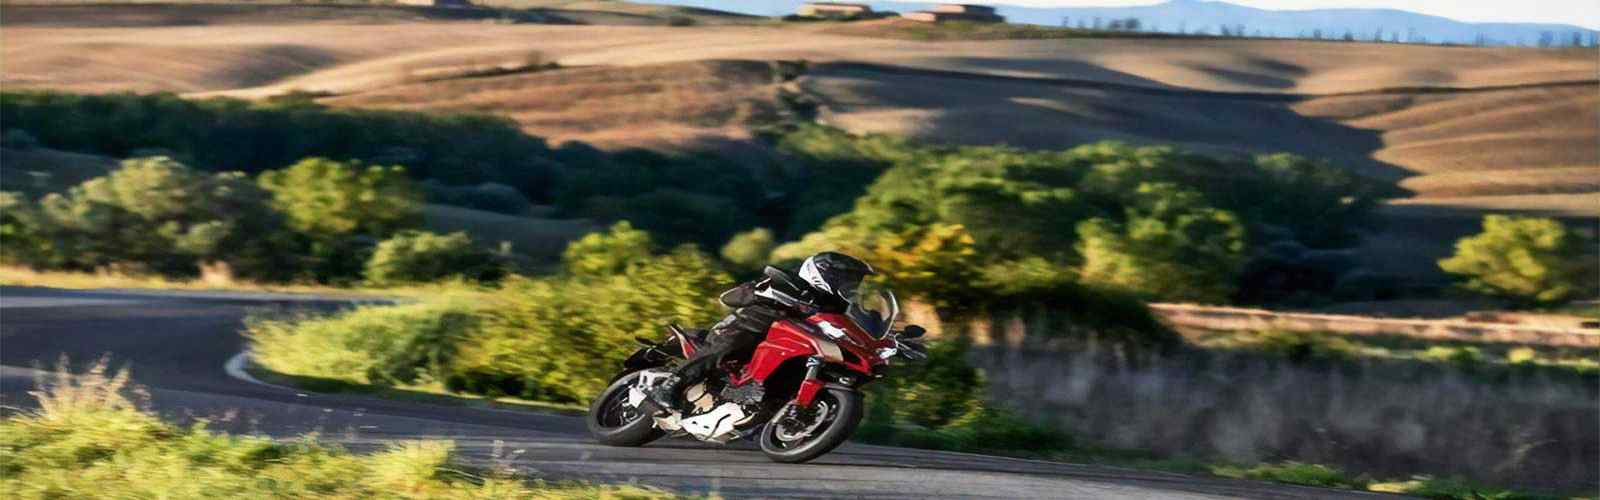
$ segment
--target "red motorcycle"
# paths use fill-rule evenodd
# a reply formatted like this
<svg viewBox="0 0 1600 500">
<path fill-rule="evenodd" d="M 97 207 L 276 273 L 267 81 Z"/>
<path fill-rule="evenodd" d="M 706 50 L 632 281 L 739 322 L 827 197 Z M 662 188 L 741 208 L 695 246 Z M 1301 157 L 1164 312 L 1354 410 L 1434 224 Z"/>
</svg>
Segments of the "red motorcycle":
<svg viewBox="0 0 1600 500">
<path fill-rule="evenodd" d="M 747 355 L 727 355 L 718 371 L 706 381 L 685 388 L 684 397 L 689 402 L 686 411 L 657 416 L 640 409 L 648 393 L 668 376 L 672 365 L 693 355 L 704 341 L 705 330 L 688 331 L 669 324 L 670 335 L 660 342 L 638 338 L 643 347 L 623 362 L 624 370 L 592 403 L 587 420 L 590 431 L 600 442 L 615 446 L 640 446 L 670 434 L 723 444 L 736 439 L 755 437 L 765 455 L 776 462 L 804 463 L 830 451 L 848 439 L 865 413 L 861 386 L 882 376 L 891 359 L 925 359 L 927 350 L 915 340 L 926 332 L 915 324 L 898 331 L 891 329 L 900 311 L 894 293 L 884 290 L 861 295 L 844 314 L 818 313 L 802 319 L 785 319 L 774 322 L 761 343 Z M 769 266 L 764 273 L 771 279 L 798 283 L 798 276 Z M 784 297 L 766 297 L 781 302 Z"/>
</svg>

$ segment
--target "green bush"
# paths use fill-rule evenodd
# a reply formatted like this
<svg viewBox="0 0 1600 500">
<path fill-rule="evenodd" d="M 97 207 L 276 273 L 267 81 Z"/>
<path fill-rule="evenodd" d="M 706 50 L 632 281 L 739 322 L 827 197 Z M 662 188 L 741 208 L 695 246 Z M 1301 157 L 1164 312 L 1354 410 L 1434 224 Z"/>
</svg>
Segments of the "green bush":
<svg viewBox="0 0 1600 500">
<path fill-rule="evenodd" d="M 300 250 L 301 268 L 317 281 L 324 283 L 348 283 L 360 278 L 373 244 L 397 231 L 421 224 L 421 191 L 407 178 L 402 167 L 365 166 L 358 161 L 342 162 L 319 158 L 307 158 L 285 169 L 263 172 L 257 182 L 272 195 L 272 206 L 286 216 L 289 227 L 304 238 L 304 248 Z"/>
<path fill-rule="evenodd" d="M 967 289 L 939 292 L 964 302 L 970 296 L 1001 303 L 1023 296 L 1039 297 L 1077 282 L 1132 292 L 1156 299 L 1219 302 L 1231 300 L 1246 258 L 1278 232 L 1315 248 L 1353 244 L 1355 230 L 1370 211 L 1374 199 L 1388 193 L 1338 167 L 1289 155 L 1221 159 L 1160 147 L 1138 147 L 1102 142 L 1062 151 L 1028 151 L 1004 147 L 949 147 L 922 145 L 880 135 L 854 136 L 821 127 L 803 127 L 779 139 L 780 149 L 813 167 L 830 164 L 855 167 L 858 173 L 883 171 L 847 212 L 831 218 L 822 227 L 774 250 L 774 259 L 783 260 L 821 249 L 873 250 L 884 246 L 879 240 L 901 240 L 940 225 L 962 227 L 972 242 L 973 259 L 938 272 L 957 272 L 944 282 Z M 817 206 L 836 206 L 836 200 L 820 198 Z M 968 279 L 989 274 L 997 279 Z"/>
<path fill-rule="evenodd" d="M 1292 462 L 1285 462 L 1278 464 L 1261 464 L 1250 468 L 1222 466 L 1212 468 L 1212 472 L 1220 476 L 1271 481 L 1290 484 L 1322 487 L 1364 489 L 1367 482 L 1350 476 L 1337 468 L 1323 465 Z"/>
<path fill-rule="evenodd" d="M 510 277 L 492 291 L 459 291 L 418 304 L 360 308 L 326 317 L 252 320 L 247 333 L 258 361 L 268 369 L 292 375 L 332 379 L 360 384 L 403 385 L 425 380 L 441 382 L 454 391 L 556 402 L 584 401 L 604 387 L 623 359 L 635 349 L 634 337 L 660 338 L 666 324 L 709 325 L 724 313 L 714 295 L 732 284 L 713 259 L 689 246 L 656 255 L 648 235 L 620 224 L 607 233 L 590 236 L 569 246 L 567 274 L 541 279 Z"/>
<path fill-rule="evenodd" d="M 758 228 L 735 235 L 721 249 L 720 254 L 724 260 L 739 270 L 746 272 L 753 272 L 758 271 L 768 264 L 770 255 L 776 244 L 773 232 L 766 228 Z"/>
<path fill-rule="evenodd" d="M 731 278 L 717 269 L 714 260 L 690 247 L 627 264 L 617 275 L 591 274 L 539 280 L 512 278 L 503 283 L 493 305 L 482 312 L 483 325 L 463 342 L 449 385 L 452 389 L 478 393 L 512 395 L 528 399 L 558 402 L 584 402 L 605 387 L 623 359 L 637 347 L 634 337 L 660 338 L 667 323 L 708 326 L 725 312 L 715 300 L 716 293 L 732 285 Z"/>
<path fill-rule="evenodd" d="M 588 277 L 599 277 L 623 275 L 636 266 L 649 262 L 655 252 L 655 242 L 648 232 L 635 229 L 625 220 L 614 225 L 604 233 L 591 233 L 569 244 L 563 253 L 562 260 L 565 271 L 572 275 Z"/>
<path fill-rule="evenodd" d="M 5 213 L 0 219 L 0 232 L 5 238 L 4 260 L 38 269 L 90 270 L 111 267 L 181 277 L 194 276 L 201 262 L 222 262 L 237 275 L 254 279 L 282 279 L 292 268 L 293 241 L 282 216 L 268 207 L 268 194 L 238 173 L 211 174 L 197 171 L 165 157 L 130 159 L 108 175 L 88 181 L 64 193 L 50 194 L 33 204 L 14 194 L 4 197 Z"/>
<path fill-rule="evenodd" d="M 418 187 L 406 177 L 404 167 L 367 166 L 358 161 L 343 162 L 320 158 L 306 158 L 285 169 L 263 172 L 259 178 L 260 185 L 272 194 L 274 207 L 286 214 L 291 227 L 301 233 L 320 239 L 338 239 L 356 236 L 382 238 L 399 230 L 416 226 L 421 221 L 421 193 Z"/>
<path fill-rule="evenodd" d="M 1594 255 L 1586 255 L 1588 245 L 1577 235 L 1554 219 L 1488 215 L 1483 220 L 1483 232 L 1457 241 L 1455 255 L 1439 261 L 1439 266 L 1445 271 L 1459 276 L 1465 289 L 1484 294 L 1508 298 L 1527 304 L 1556 304 L 1595 293 Z"/>
<path fill-rule="evenodd" d="M 1082 279 L 1085 283 L 1123 289 L 1152 298 L 1221 304 L 1233 295 L 1237 275 L 1243 266 L 1246 241 L 1244 228 L 1233 213 L 1205 207 L 1198 193 L 1168 184 L 1141 184 L 1137 190 L 1141 196 L 1138 205 L 1129 208 L 1125 221 L 1120 225 L 1106 218 L 1096 218 L 1078 224 L 1079 252 L 1083 258 Z"/>
<path fill-rule="evenodd" d="M 402 231 L 377 245 L 371 258 L 367 261 L 364 276 L 369 283 L 382 286 L 431 282 L 453 277 L 460 277 L 479 282 L 495 282 L 507 275 L 507 263 L 497 255 L 477 247 L 463 231 L 444 235 L 421 231 Z"/>
<path fill-rule="evenodd" d="M 451 363 L 462 339 L 481 326 L 480 316 L 485 308 L 483 301 L 466 296 L 447 296 L 435 301 L 394 306 L 365 306 L 323 317 L 253 317 L 246 323 L 246 337 L 250 342 L 253 359 L 266 368 L 289 375 L 340 380 L 361 384 L 404 385 L 424 380 L 442 380 L 450 374 Z"/>
</svg>

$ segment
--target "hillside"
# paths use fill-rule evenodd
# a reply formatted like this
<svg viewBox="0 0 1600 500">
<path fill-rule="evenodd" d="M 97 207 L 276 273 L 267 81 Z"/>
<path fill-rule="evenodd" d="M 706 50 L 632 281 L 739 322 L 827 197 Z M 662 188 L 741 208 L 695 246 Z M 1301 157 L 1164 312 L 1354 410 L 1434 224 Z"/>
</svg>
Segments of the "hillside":
<svg viewBox="0 0 1600 500">
<path fill-rule="evenodd" d="M 396 24 L 263 24 L 240 30 L 238 26 L 183 26 L 159 28 L 106 28 L 39 26 L 15 23 L 7 7 L 6 29 L 0 32 L 0 84 L 10 88 L 42 87 L 93 92 L 121 90 L 225 93 L 260 97 L 295 89 L 341 93 L 375 89 L 406 81 L 417 68 L 489 63 L 516 64 L 534 57 L 568 66 L 631 65 L 711 59 L 850 61 L 1005 76 L 1060 78 L 1199 90 L 1321 93 L 1349 92 L 1388 87 L 1441 86 L 1470 87 L 1595 78 L 1597 63 L 1588 51 L 1548 51 L 1356 44 L 1303 41 L 1096 39 L 925 42 L 818 33 L 829 25 L 695 27 L 511 25 L 445 21 Z"/>
<path fill-rule="evenodd" d="M 483 112 L 504 115 L 516 120 L 527 132 L 557 140 L 578 140 L 602 145 L 647 146 L 670 149 L 686 144 L 710 143 L 724 137 L 748 137 L 749 126 L 776 121 L 777 68 L 774 64 L 752 61 L 703 61 L 622 67 L 597 66 L 406 84 L 322 100 L 326 105 L 414 110 L 421 109 Z"/>
<path fill-rule="evenodd" d="M 1311 38 L 1319 31 L 1325 39 L 1340 39 L 1348 32 L 1355 38 L 1366 41 L 1381 32 L 1383 40 L 1418 42 L 1469 44 L 1479 41 L 1480 34 L 1486 44 L 1536 46 L 1548 31 L 1554 45 L 1567 45 L 1575 32 L 1587 44 L 1596 30 L 1571 24 L 1551 23 L 1475 23 L 1395 9 L 1361 8 L 1336 8 L 1267 10 L 1215 0 L 1170 0 L 1162 3 L 1126 6 L 1042 7 L 996 4 L 997 12 L 1010 22 L 1049 26 L 1069 26 L 1094 29 L 1106 28 L 1112 20 L 1139 19 L 1141 32 L 1221 34 L 1225 25 L 1230 32 L 1242 28 L 1242 35 L 1254 36 Z M 794 12 L 805 0 L 784 0 L 760 2 L 741 2 L 725 0 L 641 0 L 647 3 L 693 5 L 734 10 L 757 15 L 780 15 Z M 878 11 L 906 12 L 927 9 L 929 2 L 863 1 Z"/>
<path fill-rule="evenodd" d="M 1600 216 L 1600 153 L 1592 145 L 1600 133 L 1600 96 L 1595 93 L 1600 64 L 1589 51 L 1204 38 L 1094 38 L 918 41 L 873 33 L 890 22 L 681 27 L 618 25 L 501 24 L 437 19 L 373 22 L 258 15 L 228 18 L 224 24 L 156 27 L 102 27 L 94 16 L 42 15 L 17 15 L 9 5 L 0 40 L 0 86 L 89 92 L 134 91 L 261 97 L 297 90 L 331 93 L 320 102 L 336 106 L 479 111 L 507 115 L 535 135 L 621 147 L 741 149 L 764 155 L 748 128 L 771 121 L 783 108 L 781 93 L 804 94 L 819 104 L 820 120 L 855 132 L 890 132 L 929 141 L 1059 148 L 1100 140 L 1174 144 L 1208 152 L 1291 152 L 1328 159 L 1411 192 L 1383 210 L 1388 222 L 1366 250 L 1374 266 L 1398 272 L 1433 274 L 1433 262 L 1460 235 L 1472 232 L 1484 211 L 1548 214 L 1575 218 Z M 645 16 L 655 6 L 527 1 L 536 8 L 614 8 Z M 771 62 L 805 60 L 803 74 L 780 70 Z"/>
</svg>

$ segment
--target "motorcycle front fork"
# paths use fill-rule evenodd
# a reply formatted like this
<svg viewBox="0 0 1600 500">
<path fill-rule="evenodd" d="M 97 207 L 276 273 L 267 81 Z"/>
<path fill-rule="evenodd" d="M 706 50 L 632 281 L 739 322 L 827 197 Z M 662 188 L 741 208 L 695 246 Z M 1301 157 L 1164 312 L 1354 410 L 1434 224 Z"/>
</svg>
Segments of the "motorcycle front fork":
<svg viewBox="0 0 1600 500">
<path fill-rule="evenodd" d="M 797 392 L 794 404 L 801 408 L 810 408 L 814 402 L 817 394 L 822 390 L 825 385 L 824 381 L 820 378 L 821 369 L 825 362 L 821 357 L 814 356 L 807 359 L 806 366 L 807 370 L 804 379 Z"/>
</svg>

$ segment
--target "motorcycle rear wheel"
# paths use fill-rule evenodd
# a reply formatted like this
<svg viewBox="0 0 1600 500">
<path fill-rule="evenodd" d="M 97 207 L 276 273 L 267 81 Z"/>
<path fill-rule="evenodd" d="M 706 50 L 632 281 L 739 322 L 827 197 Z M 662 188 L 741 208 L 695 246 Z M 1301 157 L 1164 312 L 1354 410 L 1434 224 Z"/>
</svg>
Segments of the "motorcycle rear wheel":
<svg viewBox="0 0 1600 500">
<path fill-rule="evenodd" d="M 587 426 L 593 436 L 603 444 L 622 447 L 635 447 L 643 445 L 663 437 L 665 433 L 655 427 L 653 419 L 643 410 L 636 408 L 630 408 L 626 404 L 630 388 L 639 376 L 637 372 L 619 378 L 598 396 L 592 404 L 586 417 Z"/>
<path fill-rule="evenodd" d="M 773 461 L 783 463 L 801 463 L 809 461 L 829 452 L 844 442 L 852 435 L 864 415 L 864 403 L 861 393 L 843 389 L 829 388 L 820 392 L 814 405 L 814 410 L 826 412 L 815 416 L 823 422 L 810 422 L 804 427 L 811 428 L 807 436 L 792 440 L 786 440 L 781 436 L 793 433 L 793 429 L 785 429 L 782 415 L 775 417 L 765 425 L 760 434 L 759 443 L 764 454 Z"/>
</svg>

